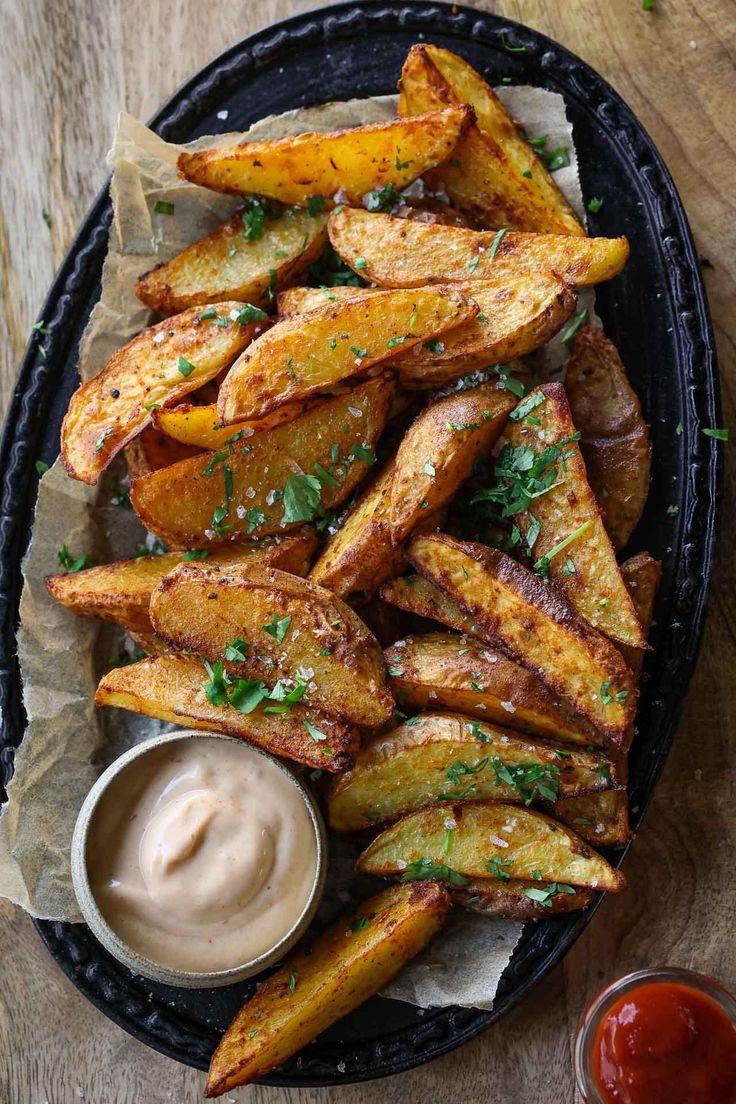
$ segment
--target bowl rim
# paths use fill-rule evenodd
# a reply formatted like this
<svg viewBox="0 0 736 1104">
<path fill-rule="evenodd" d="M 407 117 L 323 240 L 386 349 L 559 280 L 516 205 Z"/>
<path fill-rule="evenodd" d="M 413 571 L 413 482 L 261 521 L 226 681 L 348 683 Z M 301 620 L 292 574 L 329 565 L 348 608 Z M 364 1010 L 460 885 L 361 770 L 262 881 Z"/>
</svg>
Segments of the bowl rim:
<svg viewBox="0 0 736 1104">
<path fill-rule="evenodd" d="M 573 1042 L 573 1058 L 576 1087 L 585 1104 L 606 1104 L 594 1078 L 591 1064 L 592 1047 L 599 1024 L 619 997 L 644 985 L 674 983 L 705 995 L 718 1005 L 736 1028 L 736 996 L 718 982 L 706 975 L 684 967 L 662 965 L 643 968 L 624 975 L 609 983 L 594 996 L 582 1013 L 577 1026 Z"/>
<path fill-rule="evenodd" d="M 315 913 L 323 894 L 327 869 L 327 842 L 325 825 L 315 799 L 291 766 L 263 749 L 226 734 L 184 727 L 142 741 L 124 752 L 109 765 L 91 787 L 78 813 L 71 844 L 71 865 L 73 888 L 85 921 L 98 941 L 119 961 L 137 974 L 176 987 L 201 988 L 218 987 L 244 980 L 259 973 L 282 958 L 304 933 Z M 187 971 L 164 966 L 136 950 L 119 935 L 102 913 L 91 887 L 87 863 L 87 844 L 94 817 L 109 788 L 130 765 L 160 747 L 186 741 L 212 739 L 229 742 L 270 762 L 289 780 L 303 801 L 314 830 L 316 849 L 316 862 L 313 884 L 301 913 L 279 941 L 256 957 L 225 969 L 206 971 Z"/>
</svg>

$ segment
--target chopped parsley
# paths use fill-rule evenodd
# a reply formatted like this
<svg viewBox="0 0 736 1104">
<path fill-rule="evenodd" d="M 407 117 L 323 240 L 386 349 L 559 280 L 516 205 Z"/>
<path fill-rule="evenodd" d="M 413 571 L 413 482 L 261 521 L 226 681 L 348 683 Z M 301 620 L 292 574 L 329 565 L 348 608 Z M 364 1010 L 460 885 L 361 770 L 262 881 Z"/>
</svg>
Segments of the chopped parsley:
<svg viewBox="0 0 736 1104">
<path fill-rule="evenodd" d="M 327 735 L 317 728 L 311 722 L 304 718 L 303 723 L 306 730 L 312 739 L 317 742 L 323 742 L 328 739 Z"/>
<path fill-rule="evenodd" d="M 491 759 L 497 782 L 504 782 L 518 792 L 526 805 L 530 805 L 536 798 L 543 798 L 553 802 L 557 800 L 560 783 L 560 768 L 553 764 L 530 763 L 506 764 L 497 756 Z"/>
<path fill-rule="evenodd" d="M 61 567 L 68 573 L 75 573 L 87 567 L 89 563 L 89 556 L 86 554 L 75 558 L 65 543 L 57 552 L 58 562 Z"/>
<path fill-rule="evenodd" d="M 311 521 L 321 512 L 321 493 L 322 487 L 318 477 L 303 473 L 290 476 L 285 485 L 283 499 L 283 516 L 282 520 L 284 524 Z"/>
<path fill-rule="evenodd" d="M 273 611 L 270 622 L 261 626 L 263 630 L 274 638 L 278 644 L 282 643 L 291 624 L 292 619 L 290 615 L 284 617 L 279 619 L 277 613 Z"/>
<path fill-rule="evenodd" d="M 478 266 L 480 258 L 478 254 L 469 260 L 466 266 L 471 274 L 475 272 Z"/>
<path fill-rule="evenodd" d="M 546 397 L 541 390 L 534 390 L 527 398 L 522 401 L 510 412 L 509 417 L 510 421 L 517 421 L 527 416 L 530 412 L 546 402 Z"/>
<path fill-rule="evenodd" d="M 444 353 L 445 349 L 444 343 L 437 339 L 432 339 L 432 340 L 425 342 L 423 347 L 435 355 L 440 355 Z"/>
<path fill-rule="evenodd" d="M 435 467 L 431 461 L 427 461 L 423 466 L 422 470 L 423 474 L 425 474 L 431 477 L 435 477 L 436 473 Z"/>
<path fill-rule="evenodd" d="M 239 311 L 235 320 L 238 324 L 245 325 L 253 323 L 265 321 L 268 316 L 263 310 L 247 302 Z"/>
<path fill-rule="evenodd" d="M 501 228 L 496 233 L 494 237 L 488 254 L 489 260 L 493 260 L 504 237 L 508 232 L 508 228 Z"/>
<path fill-rule="evenodd" d="M 49 465 L 45 461 L 41 460 L 36 460 L 34 465 L 36 472 L 40 475 L 42 475 L 49 470 Z"/>
<path fill-rule="evenodd" d="M 729 440 L 729 428 L 703 428 L 702 433 L 707 437 L 726 442 Z"/>
<path fill-rule="evenodd" d="M 354 264 L 354 268 L 360 271 L 367 268 L 367 260 L 362 256 L 357 258 Z"/>
<path fill-rule="evenodd" d="M 571 165 L 568 147 L 558 147 L 549 151 L 544 151 L 541 155 L 544 163 L 550 172 L 554 172 L 560 169 Z"/>
<path fill-rule="evenodd" d="M 512 867 L 512 859 L 501 860 L 500 856 L 496 855 L 490 858 L 486 863 L 487 870 L 499 880 L 509 880 L 510 874 L 506 868 Z"/>
<path fill-rule="evenodd" d="M 357 444 L 353 444 L 350 451 L 350 455 L 351 459 L 371 464 L 375 463 L 376 458 L 371 448 L 370 447 Z"/>
<path fill-rule="evenodd" d="M 308 216 L 313 217 L 325 211 L 326 205 L 325 196 L 318 194 L 307 197 L 306 205 Z"/>
<path fill-rule="evenodd" d="M 208 552 L 205 550 L 197 550 L 193 549 L 185 552 L 183 558 L 183 562 L 189 562 L 197 560 L 202 560 L 208 558 Z"/>
<path fill-rule="evenodd" d="M 578 527 L 574 532 L 570 534 L 551 549 L 534 564 L 534 571 L 544 578 L 548 577 L 551 560 L 585 532 L 592 527 L 594 520 L 590 519 Z M 569 559 L 562 570 L 562 574 L 567 575 L 574 573 L 574 565 Z M 568 565 L 571 565 L 571 570 L 568 570 Z"/>
<path fill-rule="evenodd" d="M 160 200 L 157 200 L 154 206 L 155 213 L 171 216 L 175 214 L 175 207 L 174 203 Z"/>
<path fill-rule="evenodd" d="M 231 662 L 241 662 L 245 661 L 248 647 L 247 643 L 242 637 L 238 637 L 227 645 L 223 653 L 224 660 Z"/>
<path fill-rule="evenodd" d="M 551 899 L 554 895 L 562 893 L 567 894 L 574 894 L 575 890 L 571 886 L 558 883 L 552 883 L 543 887 L 529 887 L 524 890 L 525 896 L 545 907 L 551 908 Z"/>
<path fill-rule="evenodd" d="M 350 926 L 350 931 L 353 933 L 363 930 L 369 925 L 369 919 L 365 916 L 360 916 L 351 921 Z"/>
<path fill-rule="evenodd" d="M 394 185 L 390 183 L 375 189 L 367 193 L 363 198 L 363 205 L 365 209 L 371 212 L 389 212 L 396 206 L 403 202 L 403 196 L 395 189 Z"/>
<path fill-rule="evenodd" d="M 258 198 L 250 198 L 249 203 L 249 207 L 243 212 L 241 217 L 243 228 L 242 234 L 245 239 L 249 241 L 254 241 L 258 240 L 263 236 L 266 211 L 264 204 Z"/>
<path fill-rule="evenodd" d="M 466 885 L 471 881 L 454 870 L 446 864 L 436 863 L 432 860 L 425 857 L 409 863 L 402 874 L 402 882 L 432 879 L 459 886 Z"/>
<path fill-rule="evenodd" d="M 618 690 L 612 689 L 612 685 L 611 681 L 605 681 L 601 684 L 600 691 L 601 702 L 605 705 L 609 705 L 614 703 L 623 704 L 627 699 L 629 692 L 626 690 Z"/>
<path fill-rule="evenodd" d="M 595 214 L 599 212 L 603 205 L 603 200 L 598 197 L 592 197 L 587 204 L 587 210 L 591 213 Z"/>
<path fill-rule="evenodd" d="M 178 370 L 185 378 L 192 374 L 196 369 L 194 365 L 182 356 L 179 356 L 177 366 Z"/>
<path fill-rule="evenodd" d="M 580 329 L 586 323 L 588 316 L 588 311 L 584 307 L 575 312 L 573 319 L 565 330 L 561 339 L 564 344 L 569 346 Z"/>
</svg>

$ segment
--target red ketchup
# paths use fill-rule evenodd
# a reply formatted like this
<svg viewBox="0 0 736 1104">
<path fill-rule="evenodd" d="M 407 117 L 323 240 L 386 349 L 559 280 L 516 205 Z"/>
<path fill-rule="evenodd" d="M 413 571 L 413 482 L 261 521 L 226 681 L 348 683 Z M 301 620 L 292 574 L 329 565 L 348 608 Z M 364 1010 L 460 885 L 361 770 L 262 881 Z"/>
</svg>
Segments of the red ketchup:
<svg viewBox="0 0 736 1104">
<path fill-rule="evenodd" d="M 736 1028 L 720 1005 L 707 994 L 687 985 L 669 981 L 652 981 L 636 986 L 618 998 L 601 1018 L 592 1041 L 591 1070 L 598 1093 L 605 1104 L 736 1104 Z"/>
</svg>

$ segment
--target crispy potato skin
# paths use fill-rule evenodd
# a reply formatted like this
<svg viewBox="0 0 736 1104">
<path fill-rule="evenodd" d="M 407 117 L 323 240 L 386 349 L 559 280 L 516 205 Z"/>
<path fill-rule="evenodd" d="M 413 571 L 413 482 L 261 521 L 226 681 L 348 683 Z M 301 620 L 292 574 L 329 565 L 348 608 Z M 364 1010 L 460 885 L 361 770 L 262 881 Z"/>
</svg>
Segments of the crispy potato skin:
<svg viewBox="0 0 736 1104">
<path fill-rule="evenodd" d="M 498 363 L 506 363 L 534 351 L 553 337 L 573 312 L 576 302 L 574 293 L 552 273 L 536 272 L 515 276 L 507 275 L 494 280 L 467 282 L 456 286 L 462 293 L 475 301 L 481 311 L 477 316 L 445 333 L 440 342 L 429 349 L 427 341 L 399 354 L 392 363 L 398 369 L 402 387 L 421 390 L 444 386 L 470 371 Z"/>
<path fill-rule="evenodd" d="M 452 902 L 471 911 L 493 918 L 515 920 L 523 923 L 544 919 L 554 914 L 571 912 L 587 907 L 595 898 L 595 890 L 576 888 L 574 893 L 554 893 L 546 906 L 525 895 L 528 888 L 546 889 L 545 883 L 536 880 L 508 879 L 499 880 L 487 878 L 469 882 L 465 887 L 451 887 Z"/>
<path fill-rule="evenodd" d="M 403 188 L 425 171 L 448 158 L 473 119 L 472 108 L 465 105 L 431 112 L 408 119 L 399 119 L 328 133 L 309 132 L 278 140 L 246 143 L 225 149 L 181 153 L 178 160 L 179 171 L 186 179 L 216 191 L 234 194 L 257 194 L 289 204 L 305 206 L 309 197 L 323 196 L 327 206 L 333 206 L 335 193 L 341 190 L 348 195 L 348 202 L 360 203 L 364 194 L 374 188 L 391 184 Z"/>
<path fill-rule="evenodd" d="M 584 458 L 590 484 L 597 498 L 608 533 L 617 552 L 625 546 L 642 515 L 648 493 L 651 467 L 651 448 L 648 428 L 643 417 L 638 397 L 631 387 L 618 352 L 599 327 L 590 325 L 580 330 L 576 337 L 566 371 L 565 386 L 574 422 L 581 435 L 580 449 Z"/>
<path fill-rule="evenodd" d="M 264 713 L 262 705 L 247 715 L 230 706 L 217 706 L 209 703 L 203 688 L 208 676 L 199 657 L 182 654 L 161 654 L 108 672 L 100 681 L 95 698 L 96 706 L 113 706 L 167 721 L 181 726 L 229 734 L 277 755 L 311 767 L 333 772 L 344 770 L 352 763 L 359 744 L 358 731 L 343 722 L 297 702 L 287 714 L 275 715 Z M 328 737 L 324 742 L 313 741 L 306 728 L 306 719 Z"/>
<path fill-rule="evenodd" d="M 311 581 L 327 589 L 340 598 L 347 600 L 350 596 L 370 594 L 386 579 L 408 567 L 401 551 L 392 547 L 388 522 L 388 511 L 395 463 L 392 459 L 366 488 L 353 509 L 326 546 L 310 572 Z"/>
<path fill-rule="evenodd" d="M 440 340 L 433 342 L 430 350 L 427 340 L 391 358 L 391 365 L 398 370 L 402 386 L 413 391 L 445 387 L 469 371 L 497 363 L 506 363 L 533 351 L 554 336 L 574 310 L 575 298 L 574 293 L 550 273 L 538 272 L 518 276 L 506 275 L 494 280 L 467 282 L 456 285 L 458 291 L 474 300 L 480 312 L 477 316 L 445 332 Z M 279 313 L 287 319 L 316 309 L 325 309 L 333 298 L 339 301 L 380 294 L 380 290 L 349 287 L 339 287 L 331 289 L 291 288 L 279 296 Z"/>
<path fill-rule="evenodd" d="M 171 408 L 163 408 L 153 411 L 153 423 L 156 428 L 173 440 L 205 450 L 220 450 L 237 435 L 245 442 L 255 435 L 293 421 L 315 405 L 316 400 L 302 402 L 286 403 L 261 419 L 240 422 L 230 425 L 221 425 L 216 404 L 203 405 L 181 404 Z"/>
<path fill-rule="evenodd" d="M 559 701 L 533 673 L 476 638 L 445 633 L 428 633 L 409 637 L 387 648 L 384 653 L 392 692 L 408 705 L 424 708 L 446 708 L 532 735 L 582 745 L 600 745 L 603 741 L 601 734 Z M 425 580 L 415 576 L 417 582 L 409 588 L 397 581 L 382 588 L 381 595 L 391 602 L 395 593 L 399 607 L 422 616 L 433 616 L 430 595 L 427 602 L 403 603 L 404 594 L 422 590 L 422 584 L 441 594 Z"/>
<path fill-rule="evenodd" d="M 445 505 L 469 476 L 478 457 L 487 453 L 498 437 L 515 402 L 512 396 L 497 389 L 496 383 L 488 383 L 434 402 L 418 416 L 404 436 L 397 453 L 390 495 L 389 525 L 392 543 L 397 547 L 423 518 Z"/>
<path fill-rule="evenodd" d="M 617 892 L 625 886 L 624 874 L 613 868 L 574 833 L 538 811 L 497 802 L 480 801 L 436 806 L 413 813 L 383 831 L 362 853 L 356 864 L 357 872 L 395 878 L 410 864 L 424 858 L 438 864 L 445 864 L 458 874 L 474 880 L 493 876 L 488 864 L 494 855 L 493 837 L 507 841 L 508 848 L 497 847 L 496 852 L 503 860 L 512 860 L 506 872 L 515 878 L 532 879 L 535 871 L 541 872 L 542 880 Z M 446 840 L 449 822 L 454 822 L 448 848 Z"/>
<path fill-rule="evenodd" d="M 352 916 L 343 917 L 313 943 L 312 947 L 289 957 L 282 966 L 259 986 L 253 998 L 246 1003 L 227 1030 L 212 1059 L 205 1094 L 213 1098 L 264 1075 L 291 1056 L 322 1031 L 381 989 L 412 957 L 422 950 L 445 922 L 450 902 L 446 889 L 436 882 L 411 885 L 393 887 L 364 902 Z"/>
<path fill-rule="evenodd" d="M 432 338 L 478 314 L 478 306 L 451 288 L 428 288 L 405 291 L 382 291 L 372 295 L 337 300 L 317 311 L 281 321 L 255 341 L 247 354 L 236 361 L 219 391 L 218 410 L 222 423 L 262 417 L 282 404 L 302 400 L 319 393 L 356 374 L 363 374 L 375 365 L 391 359 L 395 348 L 404 348 Z"/>
<path fill-rule="evenodd" d="M 135 481 L 130 500 L 142 521 L 150 531 L 173 546 L 210 550 L 219 545 L 283 533 L 301 522 L 283 524 L 283 502 L 273 500 L 273 492 L 282 492 L 291 475 L 311 472 L 317 462 L 327 470 L 332 463 L 332 445 L 338 443 L 342 461 L 350 456 L 352 445 L 374 447 L 388 416 L 395 387 L 387 376 L 378 376 L 358 386 L 350 392 L 321 402 L 292 422 L 276 427 L 248 442 L 238 444 L 228 462 L 233 482 L 232 503 L 225 522 L 232 527 L 217 535 L 212 528 L 213 512 L 224 503 L 225 494 L 221 469 L 210 476 L 205 475 L 216 454 L 207 453 Z M 322 487 L 321 505 L 328 510 L 346 500 L 370 467 L 366 461 L 353 460 L 337 486 L 330 483 Z"/>
<path fill-rule="evenodd" d="M 637 691 L 633 675 L 614 646 L 582 620 L 563 597 L 540 578 L 498 550 L 470 542 L 461 542 L 442 533 L 415 537 L 409 545 L 407 556 L 412 564 L 467 612 L 478 626 L 478 636 L 503 646 L 507 653 L 535 673 L 555 692 L 617 744 L 622 743 L 636 711 Z M 601 688 L 607 683 L 611 700 L 604 703 Z"/>
<path fill-rule="evenodd" d="M 183 561 L 184 552 L 170 552 L 164 554 L 143 556 L 87 569 L 74 573 L 58 574 L 45 578 L 46 589 L 52 597 L 80 616 L 93 617 L 119 624 L 128 631 L 149 634 L 152 630 L 149 613 L 150 596 L 163 578 Z M 299 576 L 307 575 L 311 557 L 317 545 L 317 534 L 310 526 L 276 540 L 270 539 L 213 553 L 206 561 L 193 561 L 192 567 L 240 568 L 253 564 L 269 565 Z"/>
<path fill-rule="evenodd" d="M 200 448 L 174 440 L 161 432 L 152 425 L 148 425 L 124 447 L 123 453 L 130 482 L 136 479 L 174 464 L 201 454 Z"/>
<path fill-rule="evenodd" d="M 525 738 L 514 732 L 455 713 L 423 713 L 412 722 L 375 737 L 361 749 L 354 767 L 330 785 L 327 801 L 329 824 L 338 832 L 356 832 L 374 824 L 390 821 L 440 801 L 456 799 L 472 785 L 472 792 L 461 799 L 471 801 L 487 799 L 515 803 L 526 802 L 526 795 L 500 778 L 494 770 L 494 762 L 499 761 L 506 766 L 535 764 L 549 770 L 549 776 L 557 782 L 560 794 L 573 795 L 600 791 L 607 785 L 599 769 L 600 757 L 583 751 L 566 751 L 561 755 L 556 744 Z M 456 782 L 450 768 L 458 763 L 476 770 Z"/>
<path fill-rule="evenodd" d="M 590 525 L 562 552 L 549 561 L 549 577 L 581 616 L 596 629 L 617 643 L 639 648 L 646 648 L 646 640 L 621 574 L 594 495 L 588 483 L 585 466 L 578 443 L 569 439 L 576 433 L 563 384 L 547 383 L 531 392 L 523 404 L 539 403 L 530 411 L 538 425 L 530 423 L 526 416 L 509 422 L 505 436 L 509 445 L 515 449 L 528 448 L 538 455 L 551 447 L 563 447 L 562 455 L 550 465 L 555 471 L 554 485 L 544 494 L 534 500 L 529 511 L 514 516 L 522 533 L 527 533 L 534 519 L 540 527 L 533 551 L 538 561 L 584 524 Z M 574 572 L 567 571 L 568 559 L 574 564 Z"/>
<path fill-rule="evenodd" d="M 81 385 L 72 397 L 61 429 L 61 456 L 66 469 L 73 478 L 93 485 L 119 451 L 151 422 L 151 403 L 172 404 L 201 386 L 231 364 L 250 342 L 256 331 L 255 325 L 244 325 L 231 321 L 224 328 L 200 319 L 202 309 L 194 308 L 143 331 L 115 353 L 97 375 Z M 230 301 L 210 305 L 223 318 L 233 309 L 239 309 L 240 304 Z M 189 366 L 185 373 L 179 369 L 183 359 Z"/>
<path fill-rule="evenodd" d="M 571 826 L 587 841 L 599 846 L 623 847 L 632 837 L 629 821 L 628 795 L 625 790 L 612 790 L 596 795 L 560 800 L 551 809 L 552 814 Z M 652 623 L 656 593 L 661 575 L 662 565 L 645 552 L 636 555 L 622 564 L 621 571 L 624 582 L 630 594 L 640 621 L 647 637 Z M 621 648 L 622 653 L 636 676 L 640 675 L 645 653 L 641 649 Z M 626 754 L 620 754 L 616 764 L 616 771 L 620 781 L 625 781 L 627 774 Z M 634 734 L 633 722 L 627 732 L 624 744 L 625 748 L 630 747 Z"/>
<path fill-rule="evenodd" d="M 452 104 L 467 103 L 473 107 L 476 119 L 459 143 L 451 160 L 433 170 L 426 178 L 433 186 L 443 184 L 447 194 L 460 209 L 468 211 L 483 227 L 512 227 L 523 231 L 584 235 L 584 230 L 545 166 L 525 139 L 493 90 L 468 63 L 450 51 L 428 44 L 417 44 L 411 48 L 403 67 L 400 81 L 399 115 L 410 115 Z"/>
<path fill-rule="evenodd" d="M 265 217 L 262 236 L 250 241 L 244 233 L 243 213 L 241 209 L 211 233 L 193 244 L 167 262 L 157 266 L 139 278 L 135 288 L 137 297 L 151 309 L 167 315 L 209 302 L 227 299 L 257 304 L 266 310 L 270 294 L 294 281 L 320 254 L 327 240 L 326 213 L 310 216 L 307 211 L 292 211 L 288 217 Z"/>
<path fill-rule="evenodd" d="M 385 723 L 393 714 L 394 702 L 385 684 L 385 669 L 380 646 L 351 608 L 322 587 L 279 570 L 248 565 L 245 569 L 196 567 L 184 563 L 163 579 L 151 597 L 150 620 L 157 634 L 176 648 L 194 651 L 213 661 L 221 659 L 229 643 L 241 636 L 248 645 L 246 662 L 234 666 L 244 677 L 270 679 L 279 674 L 295 679 L 301 671 L 312 671 L 303 701 L 355 724 L 373 727 Z M 281 641 L 265 629 L 274 617 L 290 619 Z"/>
<path fill-rule="evenodd" d="M 367 280 L 384 287 L 415 287 L 435 283 L 494 279 L 505 275 L 516 276 L 524 273 L 552 271 L 569 286 L 587 286 L 612 278 L 622 269 L 628 258 L 629 248 L 626 237 L 612 239 L 524 233 L 509 230 L 497 243 L 495 253 L 492 248 L 497 235 L 492 231 L 478 231 L 398 219 L 388 215 L 347 207 L 329 217 L 328 227 L 331 244 L 345 262 Z M 365 267 L 354 268 L 359 257 L 365 260 Z"/>
</svg>

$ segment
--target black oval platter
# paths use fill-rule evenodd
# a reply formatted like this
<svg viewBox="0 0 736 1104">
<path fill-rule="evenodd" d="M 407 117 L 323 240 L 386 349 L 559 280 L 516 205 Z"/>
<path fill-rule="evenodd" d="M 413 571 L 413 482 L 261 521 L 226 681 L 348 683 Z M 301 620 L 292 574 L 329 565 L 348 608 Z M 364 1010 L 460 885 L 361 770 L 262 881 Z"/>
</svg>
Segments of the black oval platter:
<svg viewBox="0 0 736 1104">
<path fill-rule="evenodd" d="M 393 92 L 407 48 L 421 37 L 459 52 L 495 85 L 508 76 L 513 83 L 544 86 L 564 95 L 574 130 L 584 195 L 602 197 L 604 206 L 591 220 L 592 234 L 629 234 L 633 256 L 623 274 L 598 289 L 597 304 L 607 332 L 618 346 L 651 424 L 654 453 L 653 481 L 646 513 L 631 543 L 631 551 L 646 549 L 665 563 L 656 613 L 655 649 L 648 659 L 630 770 L 632 822 L 637 827 L 670 746 L 699 647 L 712 560 L 719 475 L 718 447 L 700 431 L 719 424 L 718 384 L 712 331 L 694 243 L 674 185 L 651 140 L 623 101 L 593 70 L 558 44 L 519 24 L 469 8 L 412 0 L 401 4 L 349 3 L 301 15 L 264 30 L 227 50 L 181 88 L 150 124 L 163 138 L 178 142 L 228 129 L 243 129 L 261 117 L 303 105 Z M 43 359 L 35 334 L 24 356 L 5 429 L 0 456 L 0 713 L 3 717 L 0 776 L 7 785 L 24 723 L 15 640 L 21 584 L 20 563 L 29 539 L 37 482 L 34 461 L 56 459 L 61 418 L 75 385 L 78 342 L 98 294 L 111 211 L 106 192 L 98 197 L 60 269 L 41 313 L 51 330 Z M 493 1012 L 456 1008 L 421 1011 L 408 1004 L 376 998 L 325 1033 L 265 1081 L 280 1086 L 337 1085 L 401 1072 L 461 1045 L 506 1012 L 563 956 L 591 918 L 592 909 L 528 926 L 502 978 Z M 102 950 L 85 926 L 37 920 L 38 931 L 63 971 L 98 1008 L 136 1037 L 180 1062 L 204 1069 L 222 1030 L 240 1005 L 250 983 L 209 991 L 174 990 L 134 976 Z M 679 516 L 668 516 L 669 504 L 679 505 Z M 225 108 L 230 113 L 225 125 L 216 116 Z"/>
</svg>

